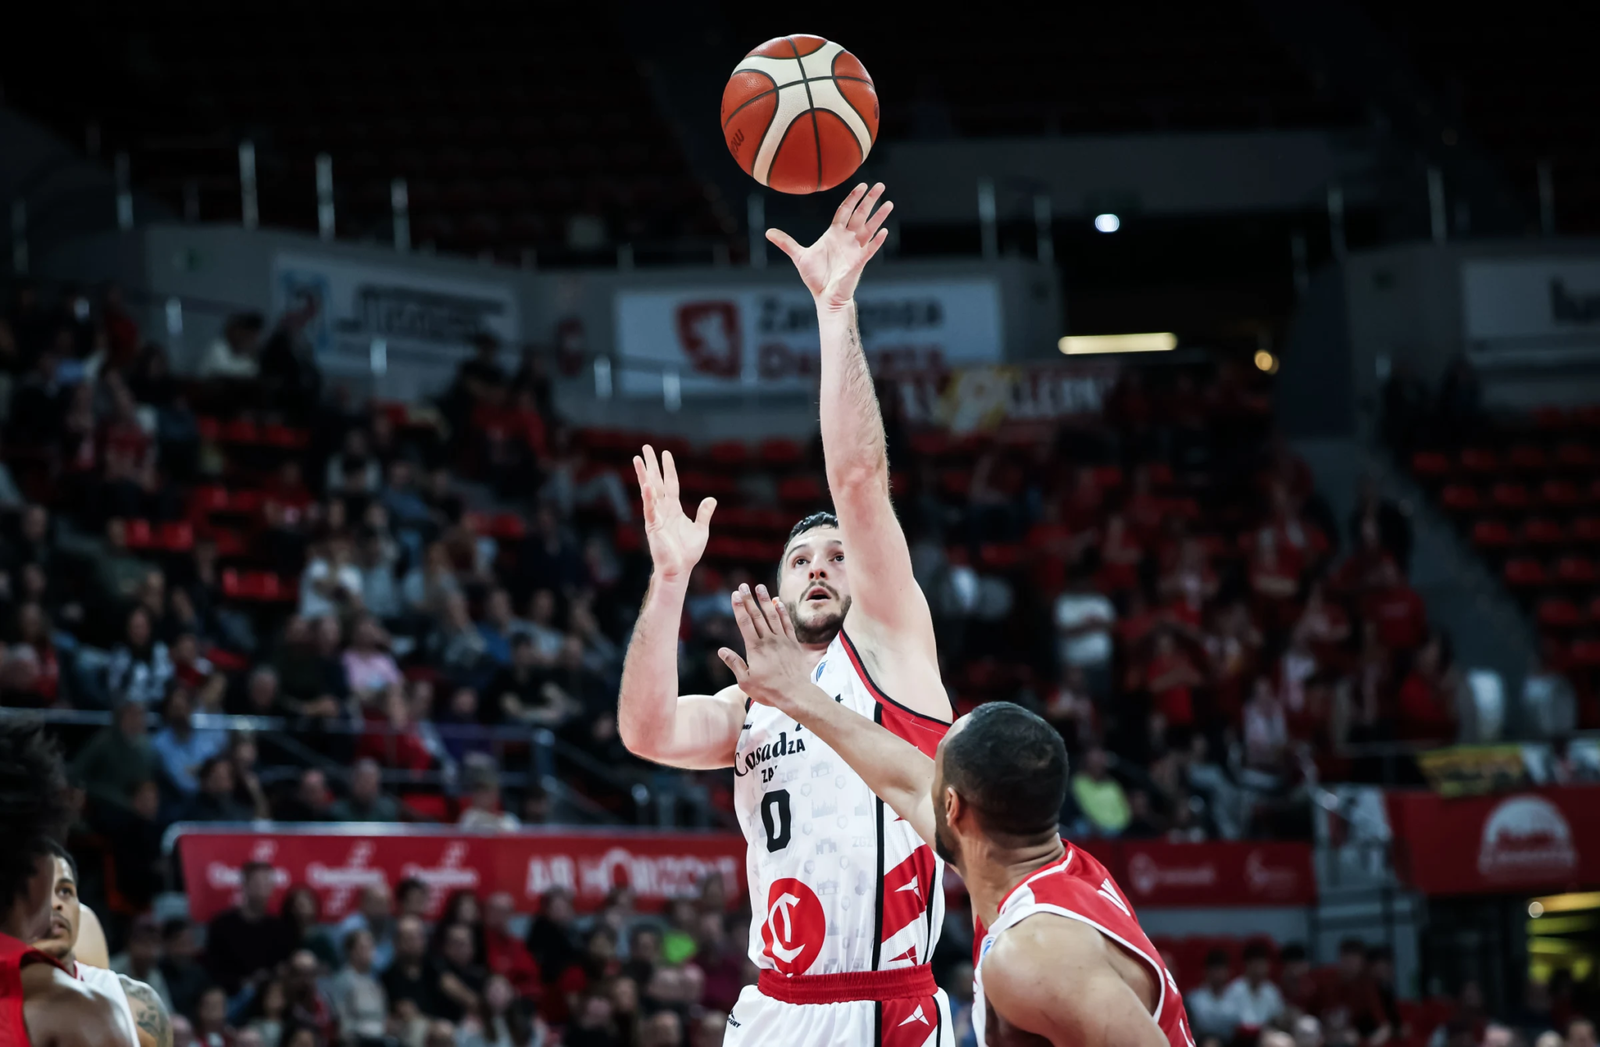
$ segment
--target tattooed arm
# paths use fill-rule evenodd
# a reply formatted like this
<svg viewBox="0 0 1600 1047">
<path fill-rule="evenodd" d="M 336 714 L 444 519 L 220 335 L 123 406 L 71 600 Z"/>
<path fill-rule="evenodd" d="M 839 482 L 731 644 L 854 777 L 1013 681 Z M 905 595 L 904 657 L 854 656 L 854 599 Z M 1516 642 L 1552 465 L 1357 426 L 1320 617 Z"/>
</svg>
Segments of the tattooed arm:
<svg viewBox="0 0 1600 1047">
<path fill-rule="evenodd" d="M 125 975 L 118 975 L 134 1017 L 140 1047 L 173 1047 L 173 1035 L 169 1016 L 158 994 L 147 984 L 130 978 Z"/>
</svg>

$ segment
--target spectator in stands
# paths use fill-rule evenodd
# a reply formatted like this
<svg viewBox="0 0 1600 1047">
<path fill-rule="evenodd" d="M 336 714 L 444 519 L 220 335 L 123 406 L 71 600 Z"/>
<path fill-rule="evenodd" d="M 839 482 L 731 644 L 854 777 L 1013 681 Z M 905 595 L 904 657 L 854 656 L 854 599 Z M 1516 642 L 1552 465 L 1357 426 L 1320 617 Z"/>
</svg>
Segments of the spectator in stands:
<svg viewBox="0 0 1600 1047">
<path fill-rule="evenodd" d="M 462 828 L 477 831 L 512 831 L 520 826 L 515 814 L 502 808 L 498 773 L 491 760 L 474 758 L 468 761 L 465 775 L 469 791 L 467 804 L 462 811 L 458 823 Z"/>
<path fill-rule="evenodd" d="M 1121 784 L 1109 775 L 1109 759 L 1103 747 L 1095 746 L 1085 753 L 1082 769 L 1072 777 L 1072 791 L 1074 800 L 1096 835 L 1117 836 L 1127 825 L 1131 816 L 1129 805 Z"/>
<path fill-rule="evenodd" d="M 355 562 L 349 538 L 342 534 L 334 534 L 316 547 L 302 577 L 300 588 L 300 614 L 307 619 L 319 619 L 325 616 L 347 614 L 358 606 L 362 591 L 362 572 Z"/>
<path fill-rule="evenodd" d="M 234 761 L 218 755 L 204 762 L 197 773 L 199 789 L 183 811 L 183 820 L 207 822 L 238 822 L 266 816 L 264 798 L 260 807 L 255 809 L 240 802 L 234 795 L 237 783 Z"/>
<path fill-rule="evenodd" d="M 350 773 L 348 795 L 334 802 L 327 813 L 333 821 L 355 822 L 392 823 L 402 820 L 398 801 L 382 792 L 382 771 L 377 762 L 369 757 L 357 760 Z"/>
<path fill-rule="evenodd" d="M 1399 688 L 1397 732 L 1401 738 L 1413 741 L 1449 742 L 1456 739 L 1459 695 L 1463 685 L 1460 675 L 1452 665 L 1447 637 L 1435 631 L 1415 654 L 1410 670 Z"/>
<path fill-rule="evenodd" d="M 171 917 L 161 925 L 161 949 L 160 972 L 166 985 L 175 1014 L 192 1014 L 200 993 L 211 981 L 199 959 L 201 954 L 193 932 L 193 926 L 186 917 Z"/>
<path fill-rule="evenodd" d="M 515 913 L 514 902 L 510 894 L 502 891 L 491 894 L 484 905 L 483 936 L 485 966 L 492 974 L 505 978 L 517 994 L 536 1000 L 542 988 L 542 977 L 538 966 L 524 943 L 512 933 L 511 922 Z"/>
<path fill-rule="evenodd" d="M 357 906 L 338 923 L 333 931 L 336 940 L 347 941 L 351 934 L 359 931 L 367 934 L 372 944 L 371 966 L 374 971 L 386 970 L 393 956 L 394 919 L 392 913 L 393 900 L 385 881 L 378 880 L 362 888 Z"/>
<path fill-rule="evenodd" d="M 225 323 L 221 336 L 214 340 L 199 364 L 198 373 L 201 378 L 247 380 L 256 378 L 259 371 L 259 344 L 264 322 L 259 313 L 231 315 Z"/>
<path fill-rule="evenodd" d="M 577 961 L 579 953 L 574 938 L 575 911 L 570 893 L 560 888 L 552 888 L 541 897 L 538 911 L 529 924 L 525 942 L 529 952 L 540 969 L 543 979 L 547 984 L 558 980 L 568 967 Z"/>
<path fill-rule="evenodd" d="M 350 1047 L 363 1047 L 372 1042 L 381 1040 L 387 1035 L 388 1000 L 382 984 L 375 975 L 375 944 L 371 932 L 365 929 L 356 929 L 345 936 L 343 950 L 347 961 L 329 983 L 328 996 L 338 1022 L 341 1041 Z"/>
<path fill-rule="evenodd" d="M 1385 558 L 1374 573 L 1373 587 L 1365 598 L 1364 617 L 1377 623 L 1378 639 L 1386 647 L 1395 652 L 1411 651 L 1420 646 L 1427 637 L 1428 618 L 1426 607 L 1422 599 L 1400 574 L 1392 559 Z"/>
<path fill-rule="evenodd" d="M 286 966 L 284 981 L 285 996 L 288 1006 L 287 1018 L 294 1026 L 311 1028 L 315 1033 L 313 1044 L 327 1044 L 337 1016 L 318 983 L 318 961 L 309 949 L 297 949 L 291 955 Z M 293 1032 L 287 1032 L 284 1047 L 294 1047 Z"/>
<path fill-rule="evenodd" d="M 172 998 L 162 967 L 162 938 L 160 928 L 153 915 L 145 914 L 134 919 L 123 951 L 110 957 L 110 969 L 114 972 L 145 983 L 156 993 L 171 1014 L 174 1009 Z"/>
<path fill-rule="evenodd" d="M 490 722 L 507 722 L 550 727 L 560 726 L 576 711 L 561 700 L 562 692 L 547 685 L 549 679 L 539 668 L 534 638 L 526 633 L 518 633 L 511 642 L 511 664 L 498 670 L 486 689 L 487 701 L 483 712 Z"/>
<path fill-rule="evenodd" d="M 147 707 L 158 706 L 166 692 L 174 672 L 167 645 L 155 637 L 151 615 L 144 607 L 137 607 L 129 613 L 123 642 L 113 649 L 107 668 L 107 683 L 114 700 L 128 701 Z"/>
<path fill-rule="evenodd" d="M 535 512 L 534 524 L 517 559 L 525 593 L 543 588 L 569 596 L 581 586 L 583 581 L 583 566 L 579 550 L 562 524 L 553 505 L 544 501 Z"/>
<path fill-rule="evenodd" d="M 343 711 L 343 701 L 349 691 L 340 647 L 340 627 L 335 617 L 328 616 L 312 622 L 302 617 L 290 618 L 276 666 L 285 706 L 300 716 L 327 719 L 339 717 Z"/>
<path fill-rule="evenodd" d="M 79 752 L 72 763 L 72 778 L 82 783 L 89 796 L 98 804 L 127 807 L 136 785 L 157 779 L 160 773 L 160 760 L 147 734 L 147 716 L 145 707 L 133 701 L 122 701 L 113 709 L 111 724 L 99 730 Z"/>
<path fill-rule="evenodd" d="M 405 609 L 395 571 L 400 559 L 399 547 L 384 528 L 369 524 L 361 529 L 356 561 L 361 573 L 361 606 L 388 627 L 402 627 Z M 382 509 L 376 506 L 369 510 L 369 517 Z"/>
<path fill-rule="evenodd" d="M 399 690 L 403 685 L 403 677 L 393 655 L 384 647 L 388 639 L 377 619 L 370 615 L 361 615 L 351 629 L 351 641 L 342 658 L 349 693 L 365 705 L 375 703 L 379 696 L 391 690 Z"/>
<path fill-rule="evenodd" d="M 1111 688 L 1112 631 L 1117 619 L 1115 607 L 1109 599 L 1094 588 L 1094 564 L 1086 561 L 1069 577 L 1068 588 L 1056 598 L 1054 607 L 1058 660 L 1062 664 L 1082 671 L 1090 694 L 1098 704 L 1109 699 Z"/>
<path fill-rule="evenodd" d="M 406 1018 L 408 1009 L 411 1013 L 431 1017 L 442 1016 L 450 1004 L 441 986 L 441 971 L 428 955 L 426 931 L 421 917 L 408 913 L 400 917 L 396 925 L 394 960 L 381 976 L 382 985 L 397 1017 Z"/>
<path fill-rule="evenodd" d="M 1381 996 L 1366 969 L 1366 946 L 1358 939 L 1347 939 L 1340 944 L 1338 960 L 1334 969 L 1321 973 L 1309 1012 L 1316 1015 L 1329 1035 L 1342 1036 L 1347 1030 L 1356 1034 L 1363 1043 L 1384 1043 L 1393 1032 L 1387 1021 Z"/>
<path fill-rule="evenodd" d="M 289 1006 L 284 982 L 281 978 L 273 977 L 262 983 L 256 990 L 248 1006 L 244 1011 L 245 1027 L 240 1030 L 240 1037 L 255 1035 L 263 1047 L 285 1047 L 285 1033 L 294 1031 L 289 1021 Z M 240 1047 L 237 1039 L 233 1047 Z"/>
<path fill-rule="evenodd" d="M 1367 950 L 1367 973 L 1375 988 L 1382 1007 L 1384 1023 L 1398 1035 L 1403 1035 L 1405 1022 L 1399 1006 L 1393 949 L 1386 945 L 1376 945 Z M 1540 1026 L 1548 1026 L 1547 1021 Z"/>
<path fill-rule="evenodd" d="M 466 598 L 459 592 L 445 597 L 442 619 L 433 638 L 433 657 L 436 664 L 453 680 L 470 681 L 491 671 L 487 642 L 472 620 Z"/>
<path fill-rule="evenodd" d="M 1235 1018 L 1241 1031 L 1248 1034 L 1261 1030 L 1277 1020 L 1284 1014 L 1286 1007 L 1281 991 L 1270 981 L 1271 947 L 1266 941 L 1252 940 L 1246 944 L 1243 951 L 1244 972 L 1229 984 L 1222 997 L 1225 1010 Z"/>
<path fill-rule="evenodd" d="M 1289 743 L 1287 721 L 1282 703 L 1267 676 L 1257 677 L 1250 699 L 1243 711 L 1243 730 L 1246 766 L 1267 774 L 1280 775 L 1288 769 Z"/>
<path fill-rule="evenodd" d="M 498 667 L 508 666 L 511 662 L 511 638 L 521 625 L 513 616 L 509 593 L 503 588 L 497 588 L 490 592 L 485 601 L 483 619 L 477 627 L 485 642 L 485 651 L 488 659 Z"/>
<path fill-rule="evenodd" d="M 478 1010 L 487 978 L 486 973 L 475 959 L 476 947 L 472 929 L 464 923 L 441 924 L 443 930 L 439 952 L 440 972 L 439 985 L 444 998 L 440 1005 L 442 1017 L 458 1023 L 464 1015 Z"/>
<path fill-rule="evenodd" d="M 1183 992 L 1183 998 L 1195 1037 L 1215 1037 L 1225 1043 L 1230 1042 L 1242 1020 L 1241 1014 L 1228 998 L 1230 960 L 1225 950 L 1213 949 L 1206 956 L 1204 966 L 1204 981 L 1199 985 Z"/>
<path fill-rule="evenodd" d="M 242 886 L 239 904 L 217 916 L 208 927 L 205 954 L 205 968 L 230 995 L 247 985 L 258 986 L 270 976 L 278 964 L 289 958 L 293 945 L 283 922 L 272 917 L 267 908 L 275 888 L 275 870 L 266 863 L 253 861 L 245 863 L 240 872 Z"/>
<path fill-rule="evenodd" d="M 421 563 L 411 569 L 402 582 L 402 594 L 409 610 L 418 615 L 432 617 L 442 612 L 450 598 L 462 595 L 462 589 L 451 562 L 448 549 L 442 542 L 435 542 L 427 547 Z"/>
<path fill-rule="evenodd" d="M 1572 1020 L 1567 1026 L 1566 1047 L 1597 1047 L 1596 1027 L 1594 1022 L 1587 1018 L 1580 1017 Z"/>
<path fill-rule="evenodd" d="M 183 800 L 189 800 L 198 790 L 197 772 L 206 761 L 223 753 L 227 746 L 227 732 L 217 728 L 196 729 L 193 724 L 193 698 L 188 686 L 180 683 L 170 688 L 162 715 L 165 725 L 151 740 L 151 746 L 160 759 L 165 778 Z"/>
<path fill-rule="evenodd" d="M 425 921 L 431 902 L 431 892 L 427 885 L 420 880 L 408 876 L 396 885 L 395 896 L 397 916 L 415 916 Z"/>
<path fill-rule="evenodd" d="M 1286 1006 L 1294 1011 L 1304 1013 L 1310 1011 L 1314 1005 L 1317 987 L 1306 948 L 1302 943 L 1292 942 L 1280 948 L 1279 955 L 1280 972 L 1278 984 Z"/>
<path fill-rule="evenodd" d="M 224 1047 L 233 1041 L 234 1031 L 227 1021 L 227 994 L 221 985 L 211 985 L 201 992 L 194 1006 L 193 1019 L 195 1042 L 206 1047 Z"/>
</svg>

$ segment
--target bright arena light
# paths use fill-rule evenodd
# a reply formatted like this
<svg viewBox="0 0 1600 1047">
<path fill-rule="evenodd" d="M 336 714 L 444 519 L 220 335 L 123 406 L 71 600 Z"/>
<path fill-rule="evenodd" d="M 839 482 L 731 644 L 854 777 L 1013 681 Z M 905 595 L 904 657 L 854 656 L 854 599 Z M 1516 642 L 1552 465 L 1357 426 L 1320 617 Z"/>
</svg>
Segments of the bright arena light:
<svg viewBox="0 0 1600 1047">
<path fill-rule="evenodd" d="M 1103 213 L 1096 216 L 1094 220 L 1094 225 L 1097 230 L 1103 233 L 1114 233 L 1120 229 L 1120 218 L 1114 213 Z"/>
<path fill-rule="evenodd" d="M 1157 333 L 1076 336 L 1062 337 L 1057 344 L 1061 353 L 1068 355 L 1171 351 L 1177 344 L 1177 336 L 1171 332 Z"/>
<path fill-rule="evenodd" d="M 1256 352 L 1254 356 L 1255 366 L 1261 371 L 1271 374 L 1277 373 L 1279 363 L 1276 357 L 1269 351 L 1262 349 Z"/>
<path fill-rule="evenodd" d="M 1530 918 L 1538 918 L 1542 916 L 1545 910 L 1543 904 L 1537 900 L 1529 902 L 1527 911 Z"/>
</svg>

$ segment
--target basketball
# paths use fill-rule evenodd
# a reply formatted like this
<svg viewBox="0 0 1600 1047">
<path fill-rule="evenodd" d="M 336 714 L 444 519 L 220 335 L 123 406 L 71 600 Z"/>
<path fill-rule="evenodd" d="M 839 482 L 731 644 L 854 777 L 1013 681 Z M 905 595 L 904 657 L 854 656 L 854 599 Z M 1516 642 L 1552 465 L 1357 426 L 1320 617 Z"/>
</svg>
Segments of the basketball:
<svg viewBox="0 0 1600 1047">
<path fill-rule="evenodd" d="M 879 105 L 873 81 L 860 61 L 839 44 L 812 35 L 791 35 L 767 41 L 747 54 L 735 68 L 724 91 L 721 108 L 723 134 L 729 150 L 745 172 L 765 186 L 788 194 L 806 194 L 832 189 L 853 174 L 871 151 L 879 125 Z"/>
</svg>

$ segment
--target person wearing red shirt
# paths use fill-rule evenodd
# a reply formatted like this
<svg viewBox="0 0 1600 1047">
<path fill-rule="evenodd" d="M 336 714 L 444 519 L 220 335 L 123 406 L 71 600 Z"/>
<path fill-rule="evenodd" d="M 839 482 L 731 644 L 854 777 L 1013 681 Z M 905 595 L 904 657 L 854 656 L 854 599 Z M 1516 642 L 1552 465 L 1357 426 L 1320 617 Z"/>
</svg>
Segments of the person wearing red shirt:
<svg viewBox="0 0 1600 1047">
<path fill-rule="evenodd" d="M 1398 735 L 1403 739 L 1417 741 L 1447 742 L 1454 739 L 1457 725 L 1456 696 L 1461 684 L 1460 674 L 1450 664 L 1443 637 L 1436 633 L 1416 652 L 1410 672 L 1401 685 L 1398 696 Z"/>
<path fill-rule="evenodd" d="M 1318 972 L 1315 991 L 1308 1011 L 1320 1019 L 1327 1034 L 1338 1042 L 1352 1030 L 1358 1044 L 1380 1045 L 1389 1040 L 1394 1031 L 1388 1023 L 1382 999 L 1376 984 L 1366 972 L 1366 948 L 1358 939 L 1347 939 L 1340 944 L 1338 963 L 1334 968 Z"/>
<path fill-rule="evenodd" d="M 491 972 L 504 976 L 520 996 L 537 999 L 542 991 L 542 980 L 539 968 L 523 941 L 510 931 L 510 922 L 514 913 L 514 904 L 511 894 L 501 891 L 490 895 L 485 904 L 484 915 L 484 949 L 486 965 Z"/>
<path fill-rule="evenodd" d="M 582 959 L 567 969 L 556 981 L 554 992 L 545 994 L 540 1013 L 552 1024 L 564 1023 L 579 1010 L 580 1001 L 586 992 L 621 973 L 622 968 L 617 956 L 616 934 L 608 926 L 597 926 L 590 932 Z"/>
<path fill-rule="evenodd" d="M 1126 518 L 1120 513 L 1113 513 L 1108 517 L 1100 547 L 1101 568 L 1097 586 L 1104 592 L 1115 593 L 1133 589 L 1139 584 L 1139 568 L 1145 555 L 1137 538 L 1128 527 Z"/>
<path fill-rule="evenodd" d="M 1168 500 L 1153 494 L 1149 467 L 1142 465 L 1135 470 L 1132 478 L 1131 491 L 1123 510 L 1131 530 L 1141 541 L 1148 543 L 1159 537 L 1164 517 L 1168 507 Z"/>
<path fill-rule="evenodd" d="M 1366 599 L 1365 616 L 1377 624 L 1378 638 L 1383 645 L 1394 651 L 1410 651 L 1420 646 L 1426 638 L 1428 621 L 1426 607 L 1422 599 L 1400 575 L 1392 560 L 1385 560 L 1377 572 L 1377 586 Z"/>
<path fill-rule="evenodd" d="M 1296 550 L 1281 545 L 1275 530 L 1264 527 L 1255 537 L 1255 546 L 1249 569 L 1249 581 L 1256 605 L 1258 619 L 1269 629 L 1287 629 L 1295 620 L 1295 601 L 1299 588 L 1299 578 L 1302 562 Z"/>
<path fill-rule="evenodd" d="M 1312 586 L 1303 611 L 1295 627 L 1295 634 L 1308 645 L 1320 668 L 1344 669 L 1350 662 L 1347 644 L 1351 635 L 1350 618 L 1341 605 L 1326 598 L 1326 590 L 1323 582 L 1319 581 Z"/>
<path fill-rule="evenodd" d="M 1145 671 L 1146 686 L 1151 695 L 1156 709 L 1161 712 L 1170 726 L 1185 727 L 1194 725 L 1194 714 L 1192 689 L 1204 682 L 1187 654 L 1178 648 L 1171 629 L 1164 629 L 1157 633 L 1153 656 Z"/>
</svg>

